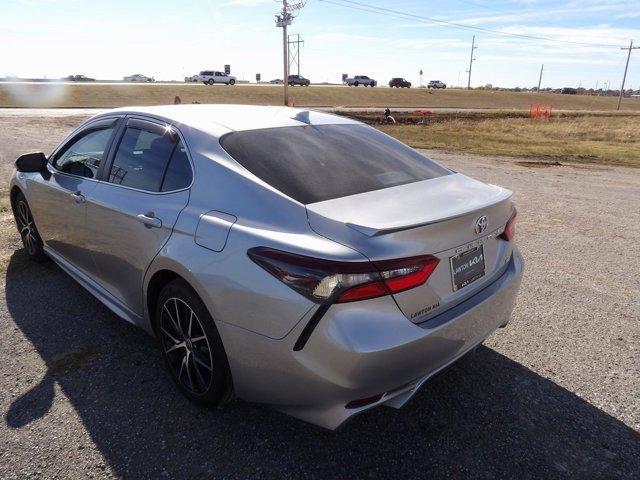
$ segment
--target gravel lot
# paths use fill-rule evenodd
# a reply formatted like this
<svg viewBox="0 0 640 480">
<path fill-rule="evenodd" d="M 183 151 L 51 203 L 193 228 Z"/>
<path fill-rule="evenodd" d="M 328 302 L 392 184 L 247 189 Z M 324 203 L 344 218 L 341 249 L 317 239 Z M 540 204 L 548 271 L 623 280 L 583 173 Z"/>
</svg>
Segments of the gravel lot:
<svg viewBox="0 0 640 480">
<path fill-rule="evenodd" d="M 0 297 L 0 478 L 183 478 L 188 477 L 253 478 L 640 478 L 640 256 L 640 170 L 575 166 L 532 166 L 522 159 L 494 159 L 430 151 L 431 155 L 456 170 L 515 190 L 519 213 L 519 242 L 528 265 L 512 323 L 489 338 L 483 347 L 432 379 L 403 410 L 381 408 L 358 417 L 337 432 L 324 431 L 266 408 L 236 401 L 220 410 L 201 410 L 188 403 L 174 390 L 151 338 L 116 317 L 52 263 L 38 265 L 27 262 L 6 204 L 0 216 L 0 267 L 3 271 Z M 4 116 L 0 117 L 0 172 L 4 198 L 12 160 L 21 152 L 51 148 L 81 117 Z"/>
</svg>

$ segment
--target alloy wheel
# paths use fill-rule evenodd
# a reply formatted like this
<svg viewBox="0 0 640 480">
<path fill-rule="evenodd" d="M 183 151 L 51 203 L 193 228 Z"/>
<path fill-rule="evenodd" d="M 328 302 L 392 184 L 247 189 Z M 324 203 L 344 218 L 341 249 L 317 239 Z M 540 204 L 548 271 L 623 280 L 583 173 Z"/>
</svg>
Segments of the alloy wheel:
<svg viewBox="0 0 640 480">
<path fill-rule="evenodd" d="M 209 342 L 202 324 L 193 310 L 188 304 L 179 298 L 173 297 L 166 300 L 163 305 L 160 322 L 163 350 L 169 365 L 180 385 L 194 395 L 201 395 L 208 391 L 213 381 L 213 358 Z"/>
<path fill-rule="evenodd" d="M 31 213 L 29 208 L 25 201 L 20 200 L 17 205 L 17 218 L 19 226 L 20 234 L 23 240 L 24 245 L 30 255 L 36 255 L 38 248 L 38 244 L 35 227 Z"/>
</svg>

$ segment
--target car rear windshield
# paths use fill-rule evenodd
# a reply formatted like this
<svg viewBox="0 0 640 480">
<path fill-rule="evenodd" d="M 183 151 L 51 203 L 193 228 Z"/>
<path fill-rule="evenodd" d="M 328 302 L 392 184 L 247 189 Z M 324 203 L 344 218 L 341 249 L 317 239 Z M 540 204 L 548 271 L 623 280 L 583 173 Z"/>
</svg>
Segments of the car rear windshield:
<svg viewBox="0 0 640 480">
<path fill-rule="evenodd" d="M 234 132 L 224 135 L 220 141 L 222 146 L 235 160 L 252 173 L 284 194 L 304 204 L 308 204 L 425 180 L 446 175 L 452 172 L 412 149 L 371 127 L 364 125 L 310 125 L 308 126 L 284 127 Z"/>
</svg>

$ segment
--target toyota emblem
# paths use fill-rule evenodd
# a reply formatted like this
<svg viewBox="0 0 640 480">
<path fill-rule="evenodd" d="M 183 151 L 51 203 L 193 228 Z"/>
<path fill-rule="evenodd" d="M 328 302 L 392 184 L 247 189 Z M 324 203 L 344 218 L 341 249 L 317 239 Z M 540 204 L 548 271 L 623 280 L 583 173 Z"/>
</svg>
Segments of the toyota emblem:
<svg viewBox="0 0 640 480">
<path fill-rule="evenodd" d="M 488 219 L 486 215 L 483 215 L 476 219 L 474 229 L 475 233 L 479 235 L 480 234 L 484 232 L 487 228 L 488 224 Z"/>
</svg>

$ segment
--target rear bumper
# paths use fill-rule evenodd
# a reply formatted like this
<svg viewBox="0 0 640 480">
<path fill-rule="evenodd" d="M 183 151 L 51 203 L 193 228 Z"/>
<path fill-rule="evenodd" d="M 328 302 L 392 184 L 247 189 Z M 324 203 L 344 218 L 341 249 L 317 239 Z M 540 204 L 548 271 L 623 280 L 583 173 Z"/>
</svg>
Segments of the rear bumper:
<svg viewBox="0 0 640 480">
<path fill-rule="evenodd" d="M 270 340 L 234 327 L 225 327 L 224 335 L 237 396 L 247 400 L 270 404 L 276 408 L 299 418 L 333 430 L 354 415 L 381 404 L 398 408 L 408 401 L 428 378 L 455 361 L 480 343 L 496 329 L 508 322 L 514 306 L 523 271 L 523 260 L 515 248 L 512 257 L 502 275 L 475 295 L 449 310 L 421 324 L 410 323 L 388 297 L 362 302 L 361 308 L 353 304 L 334 305 L 326 313 L 301 351 L 293 351 L 293 346 L 313 312 L 309 313 L 289 335 L 280 341 Z M 379 400 L 364 407 L 349 409 L 344 407 L 349 401 L 381 395 Z"/>
</svg>

